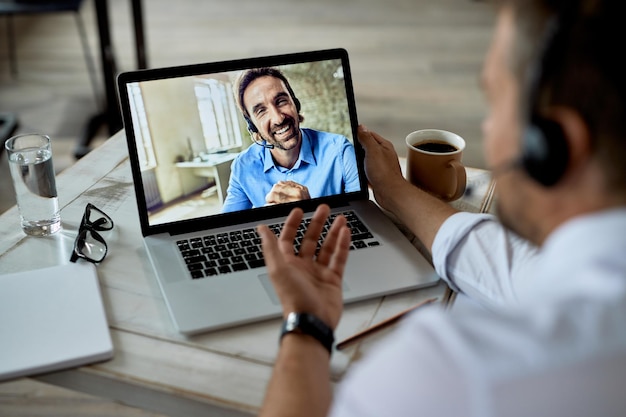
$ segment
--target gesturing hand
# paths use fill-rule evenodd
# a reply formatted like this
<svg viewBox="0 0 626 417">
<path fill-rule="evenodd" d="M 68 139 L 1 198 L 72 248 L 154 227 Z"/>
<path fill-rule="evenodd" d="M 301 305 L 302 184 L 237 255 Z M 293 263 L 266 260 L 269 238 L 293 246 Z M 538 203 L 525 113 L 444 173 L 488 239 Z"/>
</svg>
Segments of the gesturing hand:
<svg viewBox="0 0 626 417">
<path fill-rule="evenodd" d="M 342 312 L 342 277 L 349 252 L 350 232 L 343 216 L 338 216 L 334 221 L 316 257 L 317 242 L 330 211 L 328 205 L 320 205 L 315 212 L 304 237 L 298 254 L 294 254 L 294 239 L 303 216 L 302 210 L 298 208 L 293 209 L 286 221 L 283 229 L 278 239 L 266 225 L 258 225 L 258 231 L 261 236 L 264 256 L 269 275 L 282 305 L 284 317 L 291 312 L 307 312 L 317 316 L 333 329 L 337 326 Z"/>
</svg>

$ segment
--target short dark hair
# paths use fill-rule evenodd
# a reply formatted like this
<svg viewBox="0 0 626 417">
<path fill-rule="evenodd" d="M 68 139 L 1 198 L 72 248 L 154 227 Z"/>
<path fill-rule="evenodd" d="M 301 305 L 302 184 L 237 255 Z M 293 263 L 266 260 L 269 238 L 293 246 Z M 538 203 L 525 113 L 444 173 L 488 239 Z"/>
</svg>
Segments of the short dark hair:
<svg viewBox="0 0 626 417">
<path fill-rule="evenodd" d="M 510 57 L 511 68 L 520 84 L 522 95 L 520 108 L 524 111 L 529 105 L 525 90 L 528 73 L 539 58 L 544 42 L 547 25 L 566 10 L 568 19 L 564 42 L 559 48 L 558 64 L 542 75 L 535 111 L 541 112 L 541 108 L 552 105 L 560 105 L 572 108 L 579 113 L 587 125 L 590 132 L 594 154 L 605 171 L 609 187 L 626 191 L 626 90 L 626 66 L 619 56 L 626 31 L 623 23 L 626 7 L 623 0 L 498 0 L 499 7 L 510 7 L 514 16 L 516 28 L 515 40 Z"/>
<path fill-rule="evenodd" d="M 250 116 L 243 102 L 243 96 L 245 91 L 251 82 L 260 77 L 268 76 L 280 79 L 285 85 L 289 94 L 296 105 L 298 113 L 300 112 L 300 103 L 295 94 L 289 82 L 283 73 L 279 69 L 270 67 L 250 69 L 243 72 L 238 78 L 235 85 L 235 96 L 237 104 L 243 116 L 248 120 L 250 120 Z"/>
</svg>

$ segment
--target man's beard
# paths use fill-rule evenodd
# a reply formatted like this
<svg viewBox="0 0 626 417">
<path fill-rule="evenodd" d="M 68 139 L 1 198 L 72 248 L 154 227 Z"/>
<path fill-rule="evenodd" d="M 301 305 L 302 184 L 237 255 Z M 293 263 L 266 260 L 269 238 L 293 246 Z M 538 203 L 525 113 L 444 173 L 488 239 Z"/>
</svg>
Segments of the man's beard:
<svg viewBox="0 0 626 417">
<path fill-rule="evenodd" d="M 299 145 L 300 141 L 298 140 L 294 141 L 288 145 L 285 144 L 289 142 L 294 138 L 299 138 L 300 131 L 295 125 L 292 119 L 288 119 L 280 125 L 273 129 L 273 131 L 284 129 L 286 126 L 293 130 L 290 136 L 280 139 L 281 140 L 274 139 L 273 134 L 272 135 L 272 141 L 265 138 L 266 142 L 271 144 L 275 147 L 273 148 L 287 151 L 295 148 Z"/>
</svg>

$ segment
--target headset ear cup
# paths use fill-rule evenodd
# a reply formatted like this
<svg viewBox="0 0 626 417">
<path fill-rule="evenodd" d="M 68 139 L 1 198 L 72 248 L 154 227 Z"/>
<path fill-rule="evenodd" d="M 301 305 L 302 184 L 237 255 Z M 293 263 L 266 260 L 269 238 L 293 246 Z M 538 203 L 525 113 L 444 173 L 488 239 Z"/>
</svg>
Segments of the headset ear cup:
<svg viewBox="0 0 626 417">
<path fill-rule="evenodd" d="M 562 126 L 558 123 L 549 119 L 538 117 L 533 117 L 531 123 L 525 130 L 523 136 L 523 144 L 521 164 L 528 175 L 543 186 L 549 187 L 554 185 L 561 179 L 565 172 L 569 161 L 569 149 Z"/>
<path fill-rule="evenodd" d="M 258 133 L 258 129 L 256 127 L 248 117 L 245 117 L 245 120 L 247 124 L 247 129 L 251 135 L 255 133 Z"/>
</svg>

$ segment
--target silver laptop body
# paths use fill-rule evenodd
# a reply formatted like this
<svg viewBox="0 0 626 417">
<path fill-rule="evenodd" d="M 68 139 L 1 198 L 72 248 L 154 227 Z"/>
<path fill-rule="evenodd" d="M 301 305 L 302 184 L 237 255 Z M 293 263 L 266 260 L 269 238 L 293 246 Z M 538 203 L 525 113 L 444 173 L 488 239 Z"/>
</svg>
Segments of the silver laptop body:
<svg viewBox="0 0 626 417">
<path fill-rule="evenodd" d="M 408 240 L 369 198 L 363 163 L 363 151 L 356 139 L 357 119 L 347 52 L 343 48 L 203 64 L 124 72 L 117 78 L 142 232 L 146 249 L 174 324 L 180 333 L 193 334 L 281 316 L 281 308 L 264 267 L 247 259 L 248 253 L 239 248 L 259 223 L 280 224 L 294 206 L 301 207 L 308 218 L 320 203 L 330 204 L 333 213 L 353 213 L 371 235 L 350 252 L 344 278 L 344 301 L 350 302 L 433 285 L 439 280 L 432 267 Z M 220 208 L 226 196 L 232 160 L 247 147 L 257 145 L 249 142 L 245 122 L 234 104 L 232 85 L 234 78 L 243 70 L 260 67 L 278 67 L 287 77 L 306 114 L 307 127 L 329 131 L 337 128 L 354 145 L 361 187 L 359 191 L 319 197 L 309 200 L 223 213 Z M 225 267 L 233 272 L 214 274 L 220 260 L 209 259 L 216 252 L 224 253 L 241 250 L 240 262 Z M 240 241 L 227 243 L 220 239 L 234 236 Z M 199 264 L 203 268 L 212 263 L 215 267 L 198 272 Z"/>
</svg>

